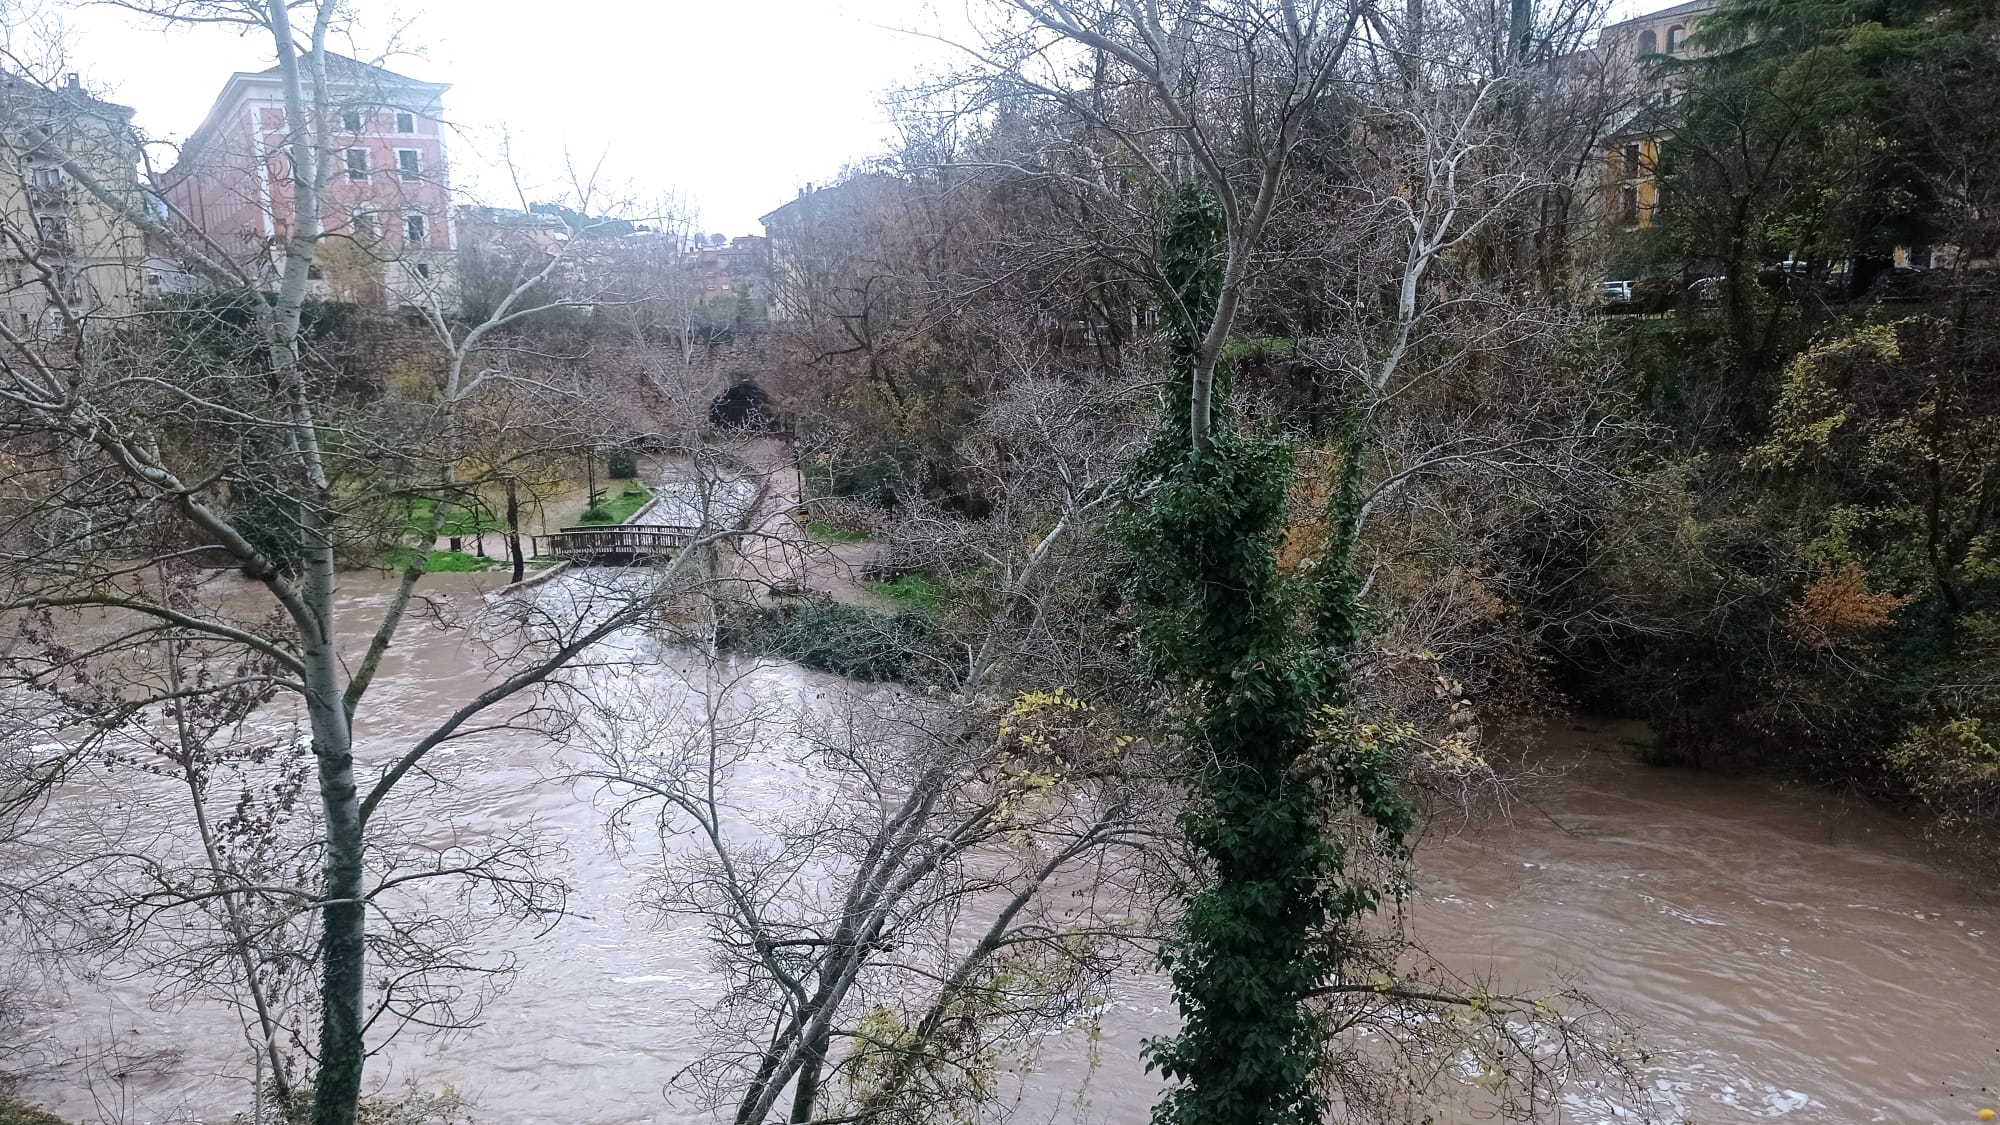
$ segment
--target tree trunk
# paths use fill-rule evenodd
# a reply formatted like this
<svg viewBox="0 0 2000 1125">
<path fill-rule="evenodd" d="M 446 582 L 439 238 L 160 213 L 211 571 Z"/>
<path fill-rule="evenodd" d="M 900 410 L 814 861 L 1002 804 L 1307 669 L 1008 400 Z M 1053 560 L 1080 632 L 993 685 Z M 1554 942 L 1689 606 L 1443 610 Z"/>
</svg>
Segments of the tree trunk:
<svg viewBox="0 0 2000 1125">
<path fill-rule="evenodd" d="M 354 1125 L 364 1066 L 365 907 L 363 901 L 363 831 L 352 756 L 352 738 L 339 681 L 340 662 L 329 630 L 309 642 L 305 654 L 307 677 L 305 697 L 312 730 L 325 834 L 321 951 L 321 1021 L 312 1125 Z M 311 595 L 322 621 L 330 623 L 331 583 L 314 580 Z"/>
<path fill-rule="evenodd" d="M 515 479 L 509 476 L 506 483 L 506 513 L 508 549 L 512 563 L 512 582 L 520 583 L 525 577 L 525 560 L 521 543 L 517 486 Z"/>
<path fill-rule="evenodd" d="M 805 1125 L 813 1120 L 820 1087 L 822 1070 L 831 1044 L 831 1029 L 824 1029 L 809 1043 L 797 1078 L 790 1121 L 794 1125 Z"/>
</svg>

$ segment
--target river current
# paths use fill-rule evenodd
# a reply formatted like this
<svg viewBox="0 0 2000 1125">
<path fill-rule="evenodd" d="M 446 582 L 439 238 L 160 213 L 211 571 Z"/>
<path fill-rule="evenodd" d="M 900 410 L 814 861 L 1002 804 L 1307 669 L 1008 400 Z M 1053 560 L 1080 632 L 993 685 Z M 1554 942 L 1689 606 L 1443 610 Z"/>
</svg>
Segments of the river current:
<svg viewBox="0 0 2000 1125">
<path fill-rule="evenodd" d="M 1508 990 L 1579 986 L 1632 1022 L 1654 1055 L 1646 1077 L 1670 1122 L 1970 1122 L 2000 1087 L 2000 905 L 1930 865 L 1904 824 L 1875 810 L 1812 793 L 1637 765 L 1626 742 L 1640 732 L 1618 723 L 1553 724 L 1537 739 L 1536 758 L 1566 768 L 1528 804 L 1428 840 L 1417 857 L 1421 884 L 1410 910 L 1416 934 L 1452 970 Z M 641 907 L 650 856 L 613 847 L 596 790 L 567 783 L 541 739 L 519 733 L 484 739 L 445 759 L 459 782 L 450 799 L 465 822 L 498 828 L 537 821 L 564 844 L 570 915 L 545 932 L 517 928 L 502 939 L 519 970 L 476 1027 L 440 1042 L 399 1044 L 371 1065 L 371 1088 L 386 1093 L 451 1085 L 478 1107 L 474 1119 L 512 1125 L 631 1125 L 698 1120 L 667 1089 L 697 1051 L 695 1010 L 716 985 L 694 932 Z M 115 1047 L 153 1061 L 119 1078 L 84 1081 L 59 1069 L 37 1078 L 23 1093 L 77 1120 L 222 1120 L 246 1104 L 247 1050 L 236 1013 L 202 1003 L 153 1008 L 144 979 L 72 980 L 38 1029 L 51 1045 Z M 1047 1051 L 1040 1070 L 1024 1078 L 1030 1119 L 1140 1125 L 1158 1088 L 1137 1063 L 1138 1038 L 1173 1026 L 1161 982 L 1140 978 L 1114 998 L 1092 1068 Z M 484 653 L 433 630 L 399 643 L 380 680 L 363 740 L 376 759 L 475 692 L 490 673 Z M 757 670 L 757 691 L 804 704 L 829 681 L 788 665 Z M 740 777 L 745 799 L 782 802 L 799 780 L 777 769 Z M 452 574 L 436 582 L 468 600 L 495 579 Z M 351 603 L 379 604 L 380 587 L 356 578 Z M 1574 1106 L 1571 1120 L 1619 1120 L 1616 1110 Z"/>
</svg>

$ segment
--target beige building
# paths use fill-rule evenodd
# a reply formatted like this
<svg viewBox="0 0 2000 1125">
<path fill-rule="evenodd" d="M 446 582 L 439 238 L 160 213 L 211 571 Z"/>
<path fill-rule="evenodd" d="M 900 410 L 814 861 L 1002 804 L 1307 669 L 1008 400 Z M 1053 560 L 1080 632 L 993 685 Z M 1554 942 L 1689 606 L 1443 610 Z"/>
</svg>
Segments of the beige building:
<svg viewBox="0 0 2000 1125">
<path fill-rule="evenodd" d="M 1704 16 L 1715 7 L 1715 0 L 1689 0 L 1691 1 L 1608 25 L 1599 36 L 1599 48 L 1639 64 L 1654 56 L 1687 57 L 1686 41 Z"/>
<path fill-rule="evenodd" d="M 0 74 L 0 314 L 11 331 L 50 335 L 63 331 L 58 299 L 78 318 L 107 319 L 129 314 L 147 294 L 146 241 L 121 208 L 145 211 L 152 203 L 138 182 L 139 147 L 131 122 L 133 110 L 89 97 L 73 75 L 53 89 L 13 76 Z M 118 200 L 118 206 L 108 205 L 78 180 L 78 172 Z"/>
</svg>

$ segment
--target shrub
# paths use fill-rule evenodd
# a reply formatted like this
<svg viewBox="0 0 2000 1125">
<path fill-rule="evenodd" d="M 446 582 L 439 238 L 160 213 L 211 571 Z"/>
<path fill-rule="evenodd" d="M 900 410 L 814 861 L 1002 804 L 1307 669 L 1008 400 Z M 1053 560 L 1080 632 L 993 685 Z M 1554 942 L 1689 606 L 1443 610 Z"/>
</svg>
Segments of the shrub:
<svg viewBox="0 0 2000 1125">
<path fill-rule="evenodd" d="M 858 606 L 830 603 L 748 609 L 725 618 L 719 631 L 718 643 L 733 651 L 781 657 L 818 670 L 870 682 L 896 681 L 915 684 L 940 682 L 950 664 L 948 643 L 928 614 L 913 612 L 882 612 Z"/>
<path fill-rule="evenodd" d="M 0 1095 L 0 1125 L 68 1125 L 70 1124 L 52 1114 L 38 1108 L 16 1100 L 6 1095 Z"/>
</svg>

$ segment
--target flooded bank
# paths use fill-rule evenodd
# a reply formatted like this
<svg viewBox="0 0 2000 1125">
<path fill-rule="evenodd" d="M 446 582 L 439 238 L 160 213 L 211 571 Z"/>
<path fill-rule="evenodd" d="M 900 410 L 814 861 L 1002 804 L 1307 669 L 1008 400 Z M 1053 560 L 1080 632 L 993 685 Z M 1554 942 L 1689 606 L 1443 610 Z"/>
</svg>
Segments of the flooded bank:
<svg viewBox="0 0 2000 1125">
<path fill-rule="evenodd" d="M 1454 971 L 1506 991 L 1574 985 L 1631 1020 L 1655 1054 L 1649 1076 L 1664 1121 L 1945 1122 L 1974 1120 L 1984 1090 L 2000 1084 L 2000 910 L 1961 881 L 1934 870 L 1895 819 L 1820 795 L 1636 765 L 1619 724 L 1554 724 L 1535 752 L 1567 771 L 1512 814 L 1427 841 L 1419 856 L 1421 890 L 1410 911 L 1418 937 Z M 718 986 L 696 927 L 652 914 L 642 892 L 654 858 L 614 848 L 597 789 L 569 783 L 544 740 L 521 731 L 486 737 L 440 759 L 454 784 L 433 794 L 462 826 L 495 831 L 535 823 L 560 845 L 570 913 L 550 928 L 508 930 L 483 952 L 516 967 L 511 986 L 488 1005 L 478 1026 L 433 1043 L 395 1043 L 371 1065 L 370 1088 L 387 1095 L 452 1085 L 476 1105 L 475 1119 L 516 1125 L 627 1124 L 699 1120 L 668 1088 L 699 1052 L 699 1012 Z M 130 1121 L 219 1120 L 246 1106 L 250 1066 L 237 1012 L 213 1005 L 149 1008 L 150 981 L 108 978 L 69 984 L 66 1004 L 41 1029 L 50 1042 L 129 1055 L 125 1076 L 84 1085 L 52 1073 L 24 1092 L 77 1120 L 94 1120 L 121 1104 Z M 1138 1063 L 1138 1040 L 1173 1026 L 1161 982 L 1141 978 L 1111 998 L 1095 1066 L 1051 1056 L 1022 1081 L 1037 1116 L 1139 1125 L 1157 1088 Z M 364 745 L 376 761 L 474 692 L 490 672 L 482 653 L 445 633 L 426 633 L 400 645 L 384 669 Z M 752 672 L 759 696 L 804 707 L 832 682 L 786 664 Z M 744 800 L 783 802 L 798 779 L 756 766 L 737 776 Z M 469 600 L 493 582 L 453 575 L 438 587 Z M 1610 1112 L 1578 1107 L 1574 1120 L 1616 1119 Z M 356 581 L 356 604 L 382 596 Z"/>
</svg>

